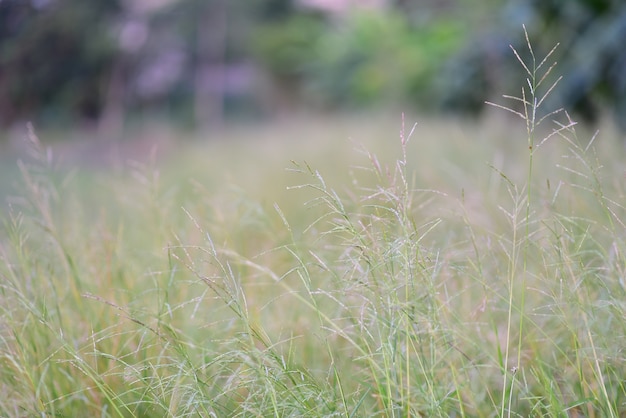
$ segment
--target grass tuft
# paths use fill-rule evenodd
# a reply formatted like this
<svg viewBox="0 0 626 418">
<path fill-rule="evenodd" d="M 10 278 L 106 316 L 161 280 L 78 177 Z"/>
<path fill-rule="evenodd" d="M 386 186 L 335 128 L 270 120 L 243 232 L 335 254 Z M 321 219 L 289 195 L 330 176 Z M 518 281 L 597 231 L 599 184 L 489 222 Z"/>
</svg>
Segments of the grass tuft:
<svg viewBox="0 0 626 418">
<path fill-rule="evenodd" d="M 0 416 L 86 416 L 119 417 L 184 416 L 501 417 L 620 417 L 626 413 L 626 372 L 623 349 L 626 344 L 626 229 L 621 145 L 602 139 L 579 140 L 576 125 L 565 111 L 544 110 L 545 98 L 554 89 L 552 51 L 539 60 L 528 41 L 528 51 L 512 51 L 528 75 L 519 96 L 505 96 L 513 105 L 496 105 L 521 118 L 520 134 L 464 125 L 465 135 L 420 123 L 406 130 L 403 118 L 399 135 L 377 134 L 376 141 L 352 153 L 336 142 L 312 147 L 307 140 L 287 150 L 284 142 L 245 142 L 196 147 L 167 164 L 131 163 L 113 174 L 88 171 L 83 177 L 65 175 L 31 128 L 29 138 L 33 155 L 19 165 L 23 184 L 4 217 L 0 237 L 0 365 Z M 288 137 L 318 129 L 320 124 L 301 122 Z M 286 175 L 275 171 L 276 161 L 286 161 L 297 155 Z M 375 126 L 360 122 L 350 130 L 367 133 Z M 253 131 L 254 136 L 277 136 L 277 131 Z"/>
</svg>

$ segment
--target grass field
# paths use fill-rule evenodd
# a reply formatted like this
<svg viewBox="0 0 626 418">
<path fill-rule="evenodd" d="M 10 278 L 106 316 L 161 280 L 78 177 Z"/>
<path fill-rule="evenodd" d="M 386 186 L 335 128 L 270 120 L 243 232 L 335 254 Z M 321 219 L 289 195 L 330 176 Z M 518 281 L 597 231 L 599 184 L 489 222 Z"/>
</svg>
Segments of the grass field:
<svg viewBox="0 0 626 418">
<path fill-rule="evenodd" d="M 192 138 L 174 150 L 166 139 L 160 158 L 152 158 L 148 145 L 109 164 L 83 158 L 61 164 L 32 136 L 33 155 L 22 159 L 20 180 L 4 210 L 0 249 L 0 416 L 119 417 L 245 416 L 448 417 L 626 417 L 626 227 L 623 142 L 610 128 L 596 136 L 576 131 L 562 113 L 537 125 L 528 112 L 480 123 L 400 117 L 293 119 L 269 126 L 249 126 Z"/>
</svg>

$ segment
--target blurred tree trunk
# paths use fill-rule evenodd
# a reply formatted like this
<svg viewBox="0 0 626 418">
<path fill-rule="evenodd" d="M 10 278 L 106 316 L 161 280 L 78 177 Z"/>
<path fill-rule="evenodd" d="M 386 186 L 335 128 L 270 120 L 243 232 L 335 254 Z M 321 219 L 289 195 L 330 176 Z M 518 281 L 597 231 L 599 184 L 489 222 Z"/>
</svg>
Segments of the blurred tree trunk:
<svg viewBox="0 0 626 418">
<path fill-rule="evenodd" d="M 125 82 L 123 72 L 123 57 L 120 57 L 114 65 L 112 70 L 104 99 L 105 100 L 103 110 L 98 122 L 98 138 L 102 140 L 112 140 L 121 135 L 124 126 L 125 114 L 124 94 Z"/>
<path fill-rule="evenodd" d="M 226 74 L 225 52 L 226 48 L 228 23 L 226 0 L 212 0 L 198 11 L 196 26 L 196 54 L 197 58 L 194 83 L 195 87 L 194 96 L 194 115 L 196 128 L 200 129 L 209 127 L 214 128 L 222 125 L 224 117 L 224 89 Z"/>
</svg>

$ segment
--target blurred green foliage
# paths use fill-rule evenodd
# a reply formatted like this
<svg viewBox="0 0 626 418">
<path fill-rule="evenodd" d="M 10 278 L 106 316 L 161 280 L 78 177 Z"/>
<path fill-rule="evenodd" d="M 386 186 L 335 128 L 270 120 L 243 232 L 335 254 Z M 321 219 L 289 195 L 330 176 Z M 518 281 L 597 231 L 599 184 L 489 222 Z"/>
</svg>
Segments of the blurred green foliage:
<svg viewBox="0 0 626 418">
<path fill-rule="evenodd" d="M 454 22 L 434 21 L 421 27 L 414 28 L 398 13 L 361 13 L 353 15 L 344 25 L 325 32 L 317 45 L 308 67 L 311 71 L 307 80 L 307 85 L 312 95 L 319 94 L 325 102 L 335 103 L 352 106 L 360 106 L 398 100 L 424 104 L 428 102 L 431 91 L 428 84 L 437 69 L 456 50 L 462 38 L 462 33 Z"/>
<path fill-rule="evenodd" d="M 401 101 L 424 104 L 428 102 L 431 91 L 429 83 L 437 69 L 455 52 L 465 35 L 457 21 L 441 19 L 431 21 L 416 28 L 399 12 L 392 10 L 386 12 L 376 11 L 362 11 L 330 21 L 320 14 L 295 14 L 280 22 L 275 22 L 260 29 L 254 47 L 260 62 L 278 79 L 289 79 L 298 81 L 307 99 L 317 104 L 356 107 L 391 101 Z"/>
<path fill-rule="evenodd" d="M 270 24 L 260 28 L 257 37 L 253 43 L 253 48 L 258 58 L 271 74 L 279 79 L 283 78 L 300 79 L 308 74 L 307 68 L 315 57 L 316 46 L 324 34 L 325 26 L 323 22 L 314 16 L 302 15 L 295 15 L 278 24 Z"/>
</svg>

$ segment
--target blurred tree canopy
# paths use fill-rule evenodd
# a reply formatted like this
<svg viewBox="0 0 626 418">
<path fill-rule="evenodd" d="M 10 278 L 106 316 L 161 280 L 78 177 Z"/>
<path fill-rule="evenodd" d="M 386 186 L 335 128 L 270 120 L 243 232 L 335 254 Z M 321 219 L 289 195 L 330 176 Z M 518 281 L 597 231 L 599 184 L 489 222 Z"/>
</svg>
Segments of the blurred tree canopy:
<svg viewBox="0 0 626 418">
<path fill-rule="evenodd" d="M 277 79 L 290 81 L 288 87 L 296 86 L 309 101 L 325 105 L 357 107 L 391 101 L 425 101 L 430 95 L 429 81 L 447 58 L 459 47 L 463 32 L 458 21 L 440 18 L 421 25 L 412 25 L 400 11 L 392 9 L 384 12 L 363 10 L 333 19 L 313 13 L 289 16 L 279 24 L 273 23 L 259 29 L 257 38 L 253 45 L 259 61 Z"/>
<path fill-rule="evenodd" d="M 88 2 L 80 0 L 47 1 L 1 0 L 0 5 L 0 123 L 6 125 L 18 118 L 36 114 L 49 114 L 53 116 L 63 107 L 70 113 L 85 118 L 97 118 L 102 106 L 101 93 L 108 70 L 116 58 L 116 49 L 108 28 L 121 9 L 117 0 L 92 0 Z"/>
<path fill-rule="evenodd" d="M 301 105 L 323 108 L 354 108 L 391 103 L 411 104 L 426 110 L 479 113 L 485 100 L 502 93 L 516 93 L 525 76 L 508 46 L 525 51 L 522 24 L 526 25 L 539 57 L 560 41 L 558 73 L 565 75 L 550 104 L 574 109 L 589 120 L 595 120 L 608 108 L 626 130 L 626 3 L 620 0 L 437 0 L 369 0 L 365 1 L 331 0 L 0 0 L 0 125 L 7 126 L 27 120 L 42 124 L 69 125 L 85 121 L 116 130 L 130 118 L 157 113 L 198 125 L 215 125 L 231 114 L 269 115 Z"/>
</svg>

